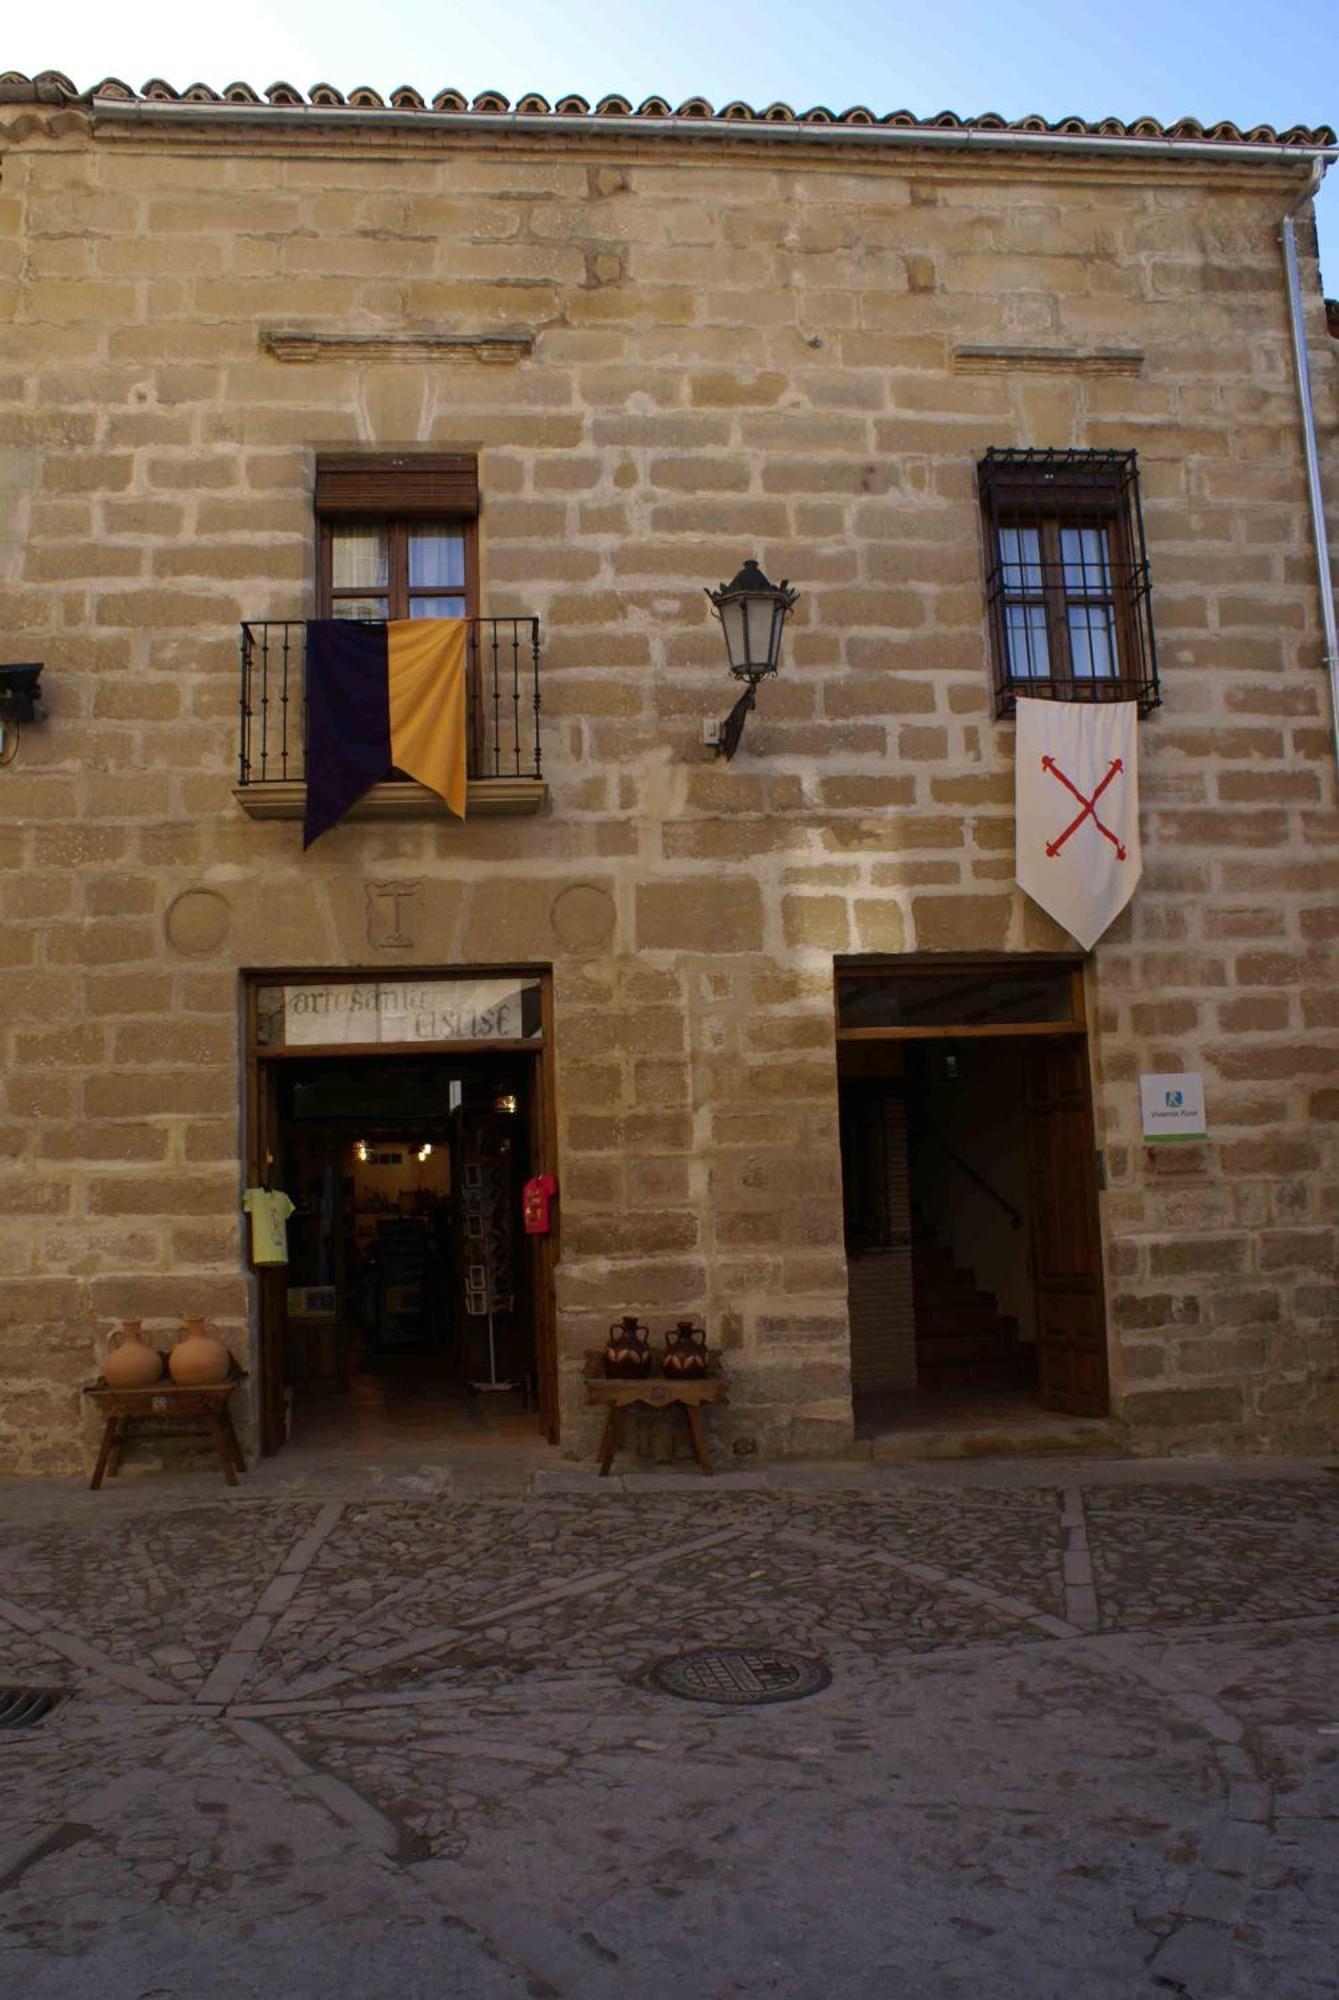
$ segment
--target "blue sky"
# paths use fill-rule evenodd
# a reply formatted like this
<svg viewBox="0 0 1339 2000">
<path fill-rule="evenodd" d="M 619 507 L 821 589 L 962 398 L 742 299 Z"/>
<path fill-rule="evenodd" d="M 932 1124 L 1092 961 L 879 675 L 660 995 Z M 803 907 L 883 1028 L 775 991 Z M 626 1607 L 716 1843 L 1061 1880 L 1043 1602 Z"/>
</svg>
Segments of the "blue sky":
<svg viewBox="0 0 1339 2000">
<path fill-rule="evenodd" d="M 162 0 L 51 0 L 14 13 L 0 38 L 0 69 L 63 69 L 82 88 L 110 72 L 138 85 L 157 74 L 181 88 L 198 77 L 217 86 L 240 77 L 261 88 L 281 78 L 303 87 L 324 79 L 345 90 L 362 81 L 384 90 L 406 81 L 429 93 L 449 83 L 471 94 L 485 87 L 522 93 L 688 97 L 844 107 L 859 102 L 884 110 L 1024 113 L 1219 118 L 1252 123 L 1339 125 L 1339 5 L 1336 0 L 1285 0 L 1271 10 L 1249 0 L 1142 0 L 1085 8 L 1074 0 L 922 0 L 876 5 L 870 0 L 675 0 L 641 0 L 634 6 L 603 0 L 500 0 L 466 9 L 426 0 L 230 0 L 216 8 L 160 4 Z M 1327 291 L 1339 295 L 1339 171 L 1334 167 L 1318 205 Z"/>
</svg>

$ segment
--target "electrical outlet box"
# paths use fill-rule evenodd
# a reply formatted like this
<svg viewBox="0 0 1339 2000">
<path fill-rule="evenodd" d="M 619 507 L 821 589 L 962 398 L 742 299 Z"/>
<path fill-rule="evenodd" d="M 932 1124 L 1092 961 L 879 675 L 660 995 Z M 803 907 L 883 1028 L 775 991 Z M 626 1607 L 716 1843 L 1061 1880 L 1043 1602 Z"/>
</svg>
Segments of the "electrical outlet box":
<svg viewBox="0 0 1339 2000">
<path fill-rule="evenodd" d="M 723 730 L 723 724 L 717 719 L 704 718 L 701 725 L 701 740 L 703 745 L 707 747 L 718 747 L 721 741 Z"/>
</svg>

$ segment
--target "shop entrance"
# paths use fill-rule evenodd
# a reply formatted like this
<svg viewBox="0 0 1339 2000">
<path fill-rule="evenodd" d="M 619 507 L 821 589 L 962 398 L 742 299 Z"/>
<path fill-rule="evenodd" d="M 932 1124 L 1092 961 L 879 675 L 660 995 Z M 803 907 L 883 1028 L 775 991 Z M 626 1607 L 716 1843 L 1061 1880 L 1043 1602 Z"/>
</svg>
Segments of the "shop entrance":
<svg viewBox="0 0 1339 2000">
<path fill-rule="evenodd" d="M 551 1158 L 543 1062 L 543 982 L 427 978 L 416 984 L 305 978 L 257 987 L 253 996 L 254 1182 L 281 1190 L 294 1205 L 287 1227 L 287 1265 L 261 1270 L 260 1376 L 264 1449 L 291 1442 L 364 1450 L 476 1437 L 552 1438 L 556 1429 L 552 1352 L 551 1239 L 522 1227 L 523 1190 Z"/>
<path fill-rule="evenodd" d="M 858 1430 L 1008 1420 L 1041 1409 L 1077 1416 L 1105 1416 L 1108 1400 L 1097 1186 L 1081 977 L 1076 966 L 1060 962 L 947 964 L 937 961 L 890 966 L 859 963 L 838 968 L 839 1079 L 853 1381 Z"/>
</svg>

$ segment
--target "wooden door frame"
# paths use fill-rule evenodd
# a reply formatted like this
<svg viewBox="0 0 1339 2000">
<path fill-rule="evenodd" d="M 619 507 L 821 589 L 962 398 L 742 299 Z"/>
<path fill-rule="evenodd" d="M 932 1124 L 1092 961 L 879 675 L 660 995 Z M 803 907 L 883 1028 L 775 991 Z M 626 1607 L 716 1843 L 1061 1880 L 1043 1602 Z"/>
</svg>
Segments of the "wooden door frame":
<svg viewBox="0 0 1339 2000">
<path fill-rule="evenodd" d="M 278 1153 L 277 1105 L 274 1084 L 284 1063 L 323 1059 L 521 1055 L 530 1061 L 530 1172 L 557 1174 L 557 1127 L 551 1054 L 554 1012 L 551 965 L 495 964 L 474 966 L 293 966 L 243 969 L 244 1102 L 246 1186 L 260 1185 Z M 340 983 L 488 979 L 537 978 L 540 986 L 540 1036 L 530 1039 L 359 1044 L 324 1043 L 288 1049 L 260 1050 L 257 1044 L 257 995 L 261 987 L 294 983 Z M 285 1396 L 282 1349 L 286 1267 L 252 1268 L 257 1280 L 254 1351 L 261 1453 L 272 1454 L 285 1443 Z M 541 1429 L 548 1442 L 558 1443 L 560 1422 L 557 1374 L 555 1272 L 559 1252 L 556 1215 L 554 1229 L 546 1237 L 531 1237 L 532 1304 Z"/>
<path fill-rule="evenodd" d="M 1083 1063 L 1085 1125 L 1088 1137 L 1088 1172 L 1096 1224 L 1097 1265 L 1094 1274 L 1109 1397 L 1110 1367 L 1110 1330 L 1106 1307 L 1105 1244 L 1097 1172 L 1095 1108 L 1085 982 L 1086 962 L 1072 954 L 978 954 L 932 953 L 901 956 L 875 955 L 834 959 L 834 1016 L 839 1077 L 842 1045 L 881 1042 L 922 1042 L 1015 1039 L 1021 1041 L 1046 1037 L 1082 1040 L 1085 1059 Z M 1036 968 L 1069 971 L 1070 1020 L 1053 1022 L 841 1028 L 837 981 L 854 977 L 874 979 L 905 975 L 969 978 L 1010 971 L 1020 972 Z M 1036 1284 L 1034 1248 L 1030 1252 L 1034 1293 Z"/>
</svg>

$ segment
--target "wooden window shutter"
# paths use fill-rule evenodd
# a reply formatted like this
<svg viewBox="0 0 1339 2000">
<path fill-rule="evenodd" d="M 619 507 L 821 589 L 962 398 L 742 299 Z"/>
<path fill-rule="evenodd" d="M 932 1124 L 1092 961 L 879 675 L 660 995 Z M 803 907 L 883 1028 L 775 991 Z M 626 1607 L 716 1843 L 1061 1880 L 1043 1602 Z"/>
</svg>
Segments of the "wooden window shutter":
<svg viewBox="0 0 1339 2000">
<path fill-rule="evenodd" d="M 393 516 L 407 519 L 432 517 L 477 515 L 479 504 L 477 460 L 473 454 L 433 455 L 407 454 L 399 455 L 321 455 L 316 466 L 315 512 L 322 518 Z"/>
</svg>

